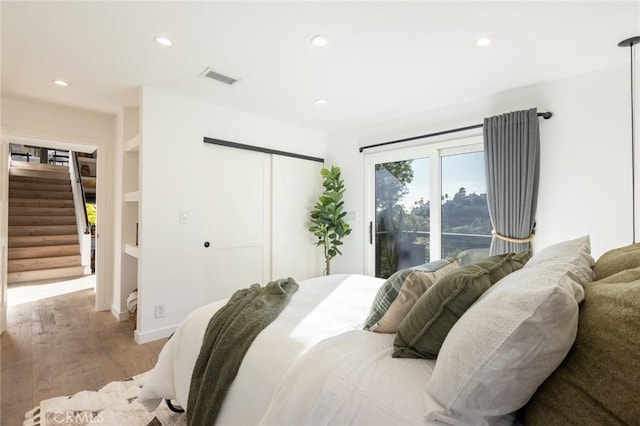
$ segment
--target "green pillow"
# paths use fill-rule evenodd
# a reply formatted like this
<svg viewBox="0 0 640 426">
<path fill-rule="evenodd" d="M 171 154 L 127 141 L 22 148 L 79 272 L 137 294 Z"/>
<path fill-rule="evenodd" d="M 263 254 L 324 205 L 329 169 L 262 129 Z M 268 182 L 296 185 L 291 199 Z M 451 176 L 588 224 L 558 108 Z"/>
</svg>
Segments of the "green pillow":
<svg viewBox="0 0 640 426">
<path fill-rule="evenodd" d="M 388 310 L 392 303 L 398 296 L 400 290 L 405 280 L 413 271 L 428 272 L 436 272 L 453 263 L 458 264 L 454 259 L 444 259 L 442 260 L 437 260 L 410 268 L 400 270 L 391 275 L 385 282 L 379 290 L 373 302 L 369 315 L 365 321 L 364 328 L 368 330 L 374 329 L 378 322 Z"/>
<path fill-rule="evenodd" d="M 528 426 L 581 425 L 593 424 L 608 425 L 638 424 L 640 417 L 640 406 L 637 400 L 640 392 L 640 308 L 640 268 L 622 271 L 585 287 L 585 298 L 580 307 L 577 337 L 572 348 L 562 363 L 538 389 L 524 409 L 524 424 Z"/>
<path fill-rule="evenodd" d="M 490 287 L 508 274 L 523 267 L 530 256 L 530 251 L 518 253 L 510 253 L 490 257 L 485 260 L 459 268 L 436 281 L 416 302 L 409 313 L 400 324 L 394 343 L 393 357 L 435 359 L 449 331 L 470 306 Z"/>
<path fill-rule="evenodd" d="M 603 254 L 597 261 L 593 269 L 596 275 L 595 280 L 600 280 L 624 270 L 633 268 L 640 267 L 640 243 L 638 243 L 610 250 Z"/>
</svg>

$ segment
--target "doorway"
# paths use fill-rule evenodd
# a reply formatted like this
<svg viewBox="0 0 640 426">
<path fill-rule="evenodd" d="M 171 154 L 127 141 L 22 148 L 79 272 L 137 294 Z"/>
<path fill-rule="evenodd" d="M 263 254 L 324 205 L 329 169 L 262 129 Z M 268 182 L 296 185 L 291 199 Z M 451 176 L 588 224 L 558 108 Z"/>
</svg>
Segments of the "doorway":
<svg viewBox="0 0 640 426">
<path fill-rule="evenodd" d="M 9 166 L 0 170 L 8 183 L 3 188 L 3 201 L 7 214 L 2 215 L 3 256 L 2 281 L 3 327 L 8 307 L 25 300 L 32 301 L 93 287 L 98 307 L 102 281 L 96 271 L 97 248 L 95 243 L 97 219 L 96 209 L 100 197 L 97 191 L 97 147 L 6 136 L 3 140 L 3 162 Z M 57 178 L 66 174 L 67 183 Z M 32 276 L 26 273 L 31 270 L 36 271 Z M 70 265 L 78 259 L 78 266 Z"/>
</svg>

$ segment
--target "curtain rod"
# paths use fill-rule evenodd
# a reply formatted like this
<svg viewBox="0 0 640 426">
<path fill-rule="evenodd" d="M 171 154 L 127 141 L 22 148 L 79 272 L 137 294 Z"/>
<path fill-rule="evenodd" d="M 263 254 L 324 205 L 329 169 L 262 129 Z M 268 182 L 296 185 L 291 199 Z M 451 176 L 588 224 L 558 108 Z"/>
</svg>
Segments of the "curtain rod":
<svg viewBox="0 0 640 426">
<path fill-rule="evenodd" d="M 384 142 L 379 143 L 365 146 L 359 148 L 359 152 L 362 153 L 366 149 L 388 145 L 420 139 L 448 134 L 458 132 L 484 127 L 482 123 L 473 125 L 457 128 L 446 130 L 428 134 L 417 136 L 396 140 Z M 553 116 L 553 112 L 540 112 L 536 115 L 545 119 L 549 119 Z"/>
</svg>

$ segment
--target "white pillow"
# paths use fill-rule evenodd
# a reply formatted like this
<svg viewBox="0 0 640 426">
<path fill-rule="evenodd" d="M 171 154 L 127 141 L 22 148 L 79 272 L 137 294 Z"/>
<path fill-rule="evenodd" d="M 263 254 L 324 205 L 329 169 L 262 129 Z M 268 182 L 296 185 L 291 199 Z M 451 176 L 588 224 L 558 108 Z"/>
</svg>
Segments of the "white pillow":
<svg viewBox="0 0 640 426">
<path fill-rule="evenodd" d="M 553 245 L 549 246 L 534 254 L 525 265 L 524 267 L 530 267 L 551 262 L 569 262 L 572 272 L 580 276 L 580 279 L 589 282 L 593 280 L 594 274 L 592 269 L 595 263 L 590 254 L 590 237 L 587 235 L 576 239 L 566 241 Z"/>
<path fill-rule="evenodd" d="M 444 409 L 433 409 L 426 413 L 428 419 L 461 424 L 493 424 L 498 416 L 509 414 L 523 406 L 535 392 L 537 388 L 560 364 L 573 344 L 577 332 L 578 316 L 578 303 L 585 297 L 583 288 L 592 278 L 581 278 L 586 270 L 590 270 L 589 258 L 578 253 L 563 260 L 551 258 L 536 265 L 527 265 L 522 269 L 508 275 L 487 291 L 457 322 L 447 336 L 439 354 L 433 374 L 426 387 L 425 402 L 435 399 Z M 577 268 L 579 273 L 571 272 Z"/>
<path fill-rule="evenodd" d="M 572 257 L 577 252 L 583 250 L 590 250 L 590 237 L 587 235 L 582 237 L 571 240 L 564 241 L 547 247 L 533 254 L 533 255 L 526 264 L 531 267 L 550 260 L 556 260 L 560 258 Z"/>
</svg>

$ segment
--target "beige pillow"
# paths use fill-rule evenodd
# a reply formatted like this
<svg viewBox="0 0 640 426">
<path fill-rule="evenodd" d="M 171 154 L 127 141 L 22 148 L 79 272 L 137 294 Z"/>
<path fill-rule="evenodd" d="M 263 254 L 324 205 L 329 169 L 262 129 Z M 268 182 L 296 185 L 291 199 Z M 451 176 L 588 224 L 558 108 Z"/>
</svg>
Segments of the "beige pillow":
<svg viewBox="0 0 640 426">
<path fill-rule="evenodd" d="M 388 310 L 378 322 L 378 326 L 374 331 L 382 333 L 396 333 L 401 322 L 421 295 L 436 281 L 438 273 L 413 271 L 406 277 L 397 297 L 391 304 Z"/>
<path fill-rule="evenodd" d="M 373 302 L 368 316 L 364 324 L 364 330 L 377 331 L 378 321 L 382 318 L 398 295 L 401 288 L 406 278 L 411 272 L 415 271 L 435 273 L 436 278 L 457 267 L 458 263 L 456 259 L 444 259 L 433 261 L 420 265 L 398 271 L 391 275 L 380 288 Z"/>
</svg>

